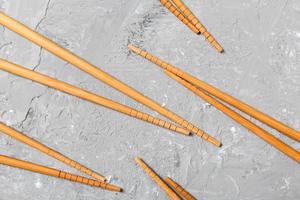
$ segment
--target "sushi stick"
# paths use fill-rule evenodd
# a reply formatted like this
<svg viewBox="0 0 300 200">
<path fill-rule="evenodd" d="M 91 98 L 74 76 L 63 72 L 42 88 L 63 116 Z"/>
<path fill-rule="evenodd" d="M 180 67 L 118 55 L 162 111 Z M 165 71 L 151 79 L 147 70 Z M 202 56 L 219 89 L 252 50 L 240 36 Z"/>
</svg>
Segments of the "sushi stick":
<svg viewBox="0 0 300 200">
<path fill-rule="evenodd" d="M 34 71 L 28 69 L 16 64 L 7 61 L 0 58 L 0 69 L 19 76 L 33 81 L 69 94 L 91 102 L 111 109 L 130 116 L 152 124 L 186 135 L 189 135 L 189 131 L 171 124 L 165 121 L 151 116 L 145 113 L 136 110 L 132 108 L 105 98 L 84 90 L 76 87 L 67 83 L 54 79 L 50 77 Z"/>
<path fill-rule="evenodd" d="M 100 181 L 106 181 L 106 179 L 101 175 L 73 160 L 50 148 L 43 144 L 11 128 L 0 122 L 0 132 L 1 132 L 25 144 L 29 145 L 29 146 L 38 150 L 72 167 Z"/>
<path fill-rule="evenodd" d="M 116 192 L 122 192 L 122 190 L 120 187 L 116 186 L 103 182 L 90 179 L 73 174 L 55 169 L 36 164 L 21 160 L 6 156 L 2 155 L 0 155 L 0 164 L 25 170 L 46 175 L 63 179 L 95 187 L 98 187 L 106 190 L 110 190 Z"/>
<path fill-rule="evenodd" d="M 172 0 L 173 2 L 176 6 L 191 23 L 199 30 L 201 34 L 205 36 L 205 37 L 220 53 L 224 52 L 223 48 L 221 46 L 216 40 L 208 31 L 200 21 L 185 4 L 180 0 Z"/>
<path fill-rule="evenodd" d="M 165 179 L 165 182 L 171 187 L 186 200 L 196 200 L 196 198 L 194 197 L 182 187 L 177 183 L 175 181 L 168 177 L 168 178 Z"/>
<path fill-rule="evenodd" d="M 181 200 L 181 198 L 165 183 L 163 179 L 161 179 L 159 175 L 152 169 L 140 158 L 136 158 L 135 160 L 138 165 L 144 170 L 144 172 L 148 174 L 154 182 L 156 182 L 162 190 L 166 192 L 169 197 L 173 200 Z"/>
<path fill-rule="evenodd" d="M 83 59 L 60 46 L 47 38 L 27 27 L 21 23 L 10 17 L 6 15 L 2 12 L 0 12 L 0 24 L 22 36 L 52 53 L 57 56 L 77 67 L 83 71 L 93 76 L 99 80 L 105 83 L 130 97 L 135 100 L 145 105 L 176 123 L 213 144 L 219 148 L 222 144 L 217 140 L 209 135 L 205 132 L 176 114 L 149 98 L 112 76 L 93 65 Z"/>
<path fill-rule="evenodd" d="M 129 49 L 135 53 L 147 59 L 162 68 L 176 75 L 185 80 L 193 85 L 202 89 L 206 92 L 236 108 L 252 117 L 273 128 L 294 140 L 300 142 L 300 133 L 275 119 L 268 115 L 245 103 L 226 93 L 203 81 L 202 81 L 195 77 L 166 62 L 154 56 L 147 52 L 142 50 L 139 48 L 129 44 Z"/>
<path fill-rule="evenodd" d="M 285 154 L 299 163 L 300 163 L 300 153 L 296 150 L 266 131 L 253 123 L 244 117 L 214 98 L 210 96 L 201 90 L 197 88 L 181 78 L 172 73 L 165 70 L 164 71 L 167 75 L 181 84 L 185 87 L 193 92 L 207 102 L 215 107 L 234 120 L 239 123 L 246 128 L 251 131 L 256 135 L 279 150 L 280 151 Z"/>
<path fill-rule="evenodd" d="M 179 10 L 178 12 L 178 9 L 174 6 L 173 5 L 169 0 L 160 0 L 160 1 L 162 4 L 164 6 L 173 14 L 189 28 L 195 33 L 198 34 L 201 32 L 184 16 L 184 14 L 183 16 Z"/>
</svg>

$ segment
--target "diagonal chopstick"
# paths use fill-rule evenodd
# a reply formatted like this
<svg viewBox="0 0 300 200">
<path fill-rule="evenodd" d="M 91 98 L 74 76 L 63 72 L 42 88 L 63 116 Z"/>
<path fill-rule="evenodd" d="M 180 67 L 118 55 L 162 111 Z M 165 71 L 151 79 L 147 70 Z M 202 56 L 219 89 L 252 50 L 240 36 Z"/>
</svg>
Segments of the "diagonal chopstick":
<svg viewBox="0 0 300 200">
<path fill-rule="evenodd" d="M 168 177 L 168 178 L 165 179 L 165 182 L 179 194 L 183 197 L 184 197 L 185 200 L 196 200 L 196 198 L 194 197 L 187 191 L 181 186 L 172 179 Z"/>
<path fill-rule="evenodd" d="M 0 164 L 6 165 L 8 166 L 17 168 L 41 174 L 59 178 L 79 183 L 91 186 L 113 191 L 116 192 L 122 192 L 122 190 L 120 187 L 109 184 L 104 182 L 98 181 L 73 174 L 59 170 L 52 168 L 25 161 L 6 156 L 2 155 L 0 155 Z"/>
<path fill-rule="evenodd" d="M 200 34 L 200 31 L 185 17 L 172 3 L 168 0 L 160 0 L 160 1 L 162 4 L 164 6 L 173 14 L 181 21 L 191 30 L 195 33 L 198 34 Z"/>
<path fill-rule="evenodd" d="M 225 51 L 212 35 L 208 31 L 205 27 L 200 21 L 193 13 L 183 2 L 182 0 L 171 0 L 186 18 L 197 28 L 200 32 L 218 51 L 218 52 L 222 53 Z"/>
<path fill-rule="evenodd" d="M 285 154 L 299 163 L 300 163 L 300 153 L 296 150 L 282 141 L 277 138 L 260 127 L 256 125 L 249 120 L 244 117 L 214 98 L 210 96 L 203 91 L 197 88 L 183 79 L 168 71 L 164 70 L 164 71 L 167 75 L 181 84 L 185 87 L 193 92 L 207 102 L 215 107 L 234 120 L 239 123 L 246 128 L 251 131 L 256 135 L 279 150 L 280 151 Z"/>
<path fill-rule="evenodd" d="M 228 94 L 205 82 L 200 80 L 197 78 L 172 65 L 137 47 L 132 45 L 128 45 L 129 49 L 138 55 L 147 59 L 151 62 L 168 71 L 174 74 L 190 83 L 195 86 L 200 88 L 209 94 L 238 109 L 248 115 L 275 129 L 285 135 L 298 142 L 300 142 L 300 133 L 297 131 L 277 120 L 268 115 L 245 103 Z"/>
<path fill-rule="evenodd" d="M 161 189 L 166 192 L 167 195 L 173 200 L 181 200 L 181 199 L 177 194 L 177 193 L 170 188 L 166 182 L 162 179 L 161 178 L 151 167 L 146 164 L 144 160 L 138 157 L 135 160 L 138 165 L 143 169 L 145 173 L 147 173 L 156 184 L 158 184 Z"/>
<path fill-rule="evenodd" d="M 1 122 L 0 123 L 0 132 L 1 132 L 25 144 L 29 145 L 29 146 L 38 150 L 48 155 L 49 156 L 54 158 L 78 170 L 100 181 L 105 182 L 106 180 L 103 176 L 92 170 L 73 160 L 56 151 L 32 138 L 31 138 L 20 132 L 8 126 Z"/>
<path fill-rule="evenodd" d="M 34 43 L 38 45 L 64 60 L 68 62 L 77 67 L 83 71 L 93 76 L 99 80 L 105 83 L 130 97 L 135 100 L 145 105 L 164 116 L 195 134 L 199 136 L 218 147 L 220 147 L 221 143 L 213 137 L 194 125 L 166 108 L 162 107 L 161 105 L 149 98 L 139 92 L 138 91 L 98 68 L 85 60 L 67 50 L 45 37 L 31 29 L 27 27 L 23 24 L 1 12 L 0 13 L 0 24 L 13 31 Z"/>
<path fill-rule="evenodd" d="M 50 77 L 34 71 L 28 69 L 16 64 L 7 61 L 0 58 L 0 69 L 19 76 L 33 81 L 50 87 L 66 93 L 94 103 L 111 109 L 130 116 L 152 124 L 186 135 L 189 135 L 189 131 L 182 128 L 176 126 L 165 121 L 151 116 L 145 113 L 136 110 L 132 108 L 103 97 L 84 90 L 76 87 L 67 83 L 54 79 Z"/>
</svg>

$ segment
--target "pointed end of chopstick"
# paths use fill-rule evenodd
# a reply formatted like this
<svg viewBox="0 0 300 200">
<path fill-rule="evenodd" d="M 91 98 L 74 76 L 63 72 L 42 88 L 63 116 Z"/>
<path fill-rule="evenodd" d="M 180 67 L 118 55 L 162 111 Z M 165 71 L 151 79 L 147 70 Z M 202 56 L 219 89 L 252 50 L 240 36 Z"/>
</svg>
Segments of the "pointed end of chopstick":
<svg viewBox="0 0 300 200">
<path fill-rule="evenodd" d="M 175 80 L 181 84 L 184 84 L 182 83 L 186 80 L 184 80 L 180 77 L 179 77 L 175 74 L 173 74 L 173 73 L 166 70 L 164 70 L 164 73 L 170 77 L 171 78 Z M 222 147 L 222 143 L 216 139 L 212 137 L 208 137 L 208 139 L 207 140 L 214 145 L 218 147 Z"/>
<path fill-rule="evenodd" d="M 95 178 L 100 181 L 105 182 L 107 182 L 107 179 L 105 177 L 98 174 L 95 174 L 94 177 Z"/>
<path fill-rule="evenodd" d="M 180 133 L 184 135 L 189 136 L 191 135 L 191 132 L 188 130 L 184 128 L 178 127 L 176 130 L 176 132 Z"/>
<path fill-rule="evenodd" d="M 211 43 L 219 53 L 224 53 L 225 52 L 222 46 L 215 40 Z"/>
<path fill-rule="evenodd" d="M 113 185 L 108 185 L 106 189 L 116 192 L 123 192 L 124 191 L 121 187 Z"/>
<path fill-rule="evenodd" d="M 128 49 L 137 54 L 141 54 L 140 53 L 142 50 L 141 49 L 137 47 L 132 44 L 129 44 L 128 47 Z"/>
</svg>

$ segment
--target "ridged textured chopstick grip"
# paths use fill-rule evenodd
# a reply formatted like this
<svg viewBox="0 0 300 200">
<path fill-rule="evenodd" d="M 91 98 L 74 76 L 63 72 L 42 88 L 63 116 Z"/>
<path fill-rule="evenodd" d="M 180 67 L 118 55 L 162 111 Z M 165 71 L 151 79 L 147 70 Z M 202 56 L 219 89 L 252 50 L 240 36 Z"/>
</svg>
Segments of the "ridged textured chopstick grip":
<svg viewBox="0 0 300 200">
<path fill-rule="evenodd" d="M 82 70 L 121 92 L 126 95 L 150 108 L 190 131 L 200 136 L 204 139 L 219 147 L 222 146 L 220 142 L 206 133 L 200 129 L 169 110 L 161 106 L 161 105 L 137 91 L 133 88 L 120 81 L 119 80 L 79 57 L 55 43 L 38 33 L 27 27 L 21 23 L 4 14 L 3 12 L 0 12 L 0 23 L 9 29 L 15 32 L 47 50 L 57 56 Z"/>
<path fill-rule="evenodd" d="M 273 128 L 294 140 L 300 143 L 300 133 L 275 119 L 268 115 L 245 103 L 226 93 L 203 81 L 202 81 L 195 77 L 164 61 L 139 48 L 132 45 L 128 45 L 130 49 L 137 54 L 147 59 L 162 68 L 174 74 L 187 81 L 193 85 L 198 87 L 202 89 L 208 93 L 212 95 L 245 113 L 252 117 Z"/>
<path fill-rule="evenodd" d="M 116 186 L 103 182 L 90 179 L 80 176 L 66 172 L 36 164 L 21 160 L 2 155 L 0 155 L 0 164 L 1 164 L 13 167 L 18 168 L 29 171 L 46 175 L 63 179 L 87 185 L 117 192 L 121 192 L 122 190 L 120 187 Z"/>
<path fill-rule="evenodd" d="M 194 33 L 199 34 L 200 32 L 184 15 L 179 11 L 177 9 L 169 0 L 160 0 L 163 6 L 164 6 L 173 14 L 181 21 L 193 31 Z"/>
<path fill-rule="evenodd" d="M 21 66 L 7 61 L 0 58 L 0 69 L 19 76 L 33 81 L 47 86 L 61 91 L 66 93 L 83 99 L 91 102 L 114 110 L 119 112 L 130 116 L 144 121 L 176 132 L 186 135 L 191 134 L 187 130 L 176 126 L 169 123 L 165 121 L 151 116 L 145 113 L 136 110 L 132 108 L 103 97 L 97 95 L 92 93 L 76 87 L 67 83 L 54 79 L 50 77 L 34 71 L 25 68 Z"/>
<path fill-rule="evenodd" d="M 175 181 L 168 177 L 168 178 L 165 179 L 165 182 L 171 187 L 186 200 L 198 200 L 194 197 L 182 187 L 177 183 Z"/>
<path fill-rule="evenodd" d="M 7 135 L 19 141 L 48 155 L 82 172 L 96 179 L 101 181 L 105 181 L 106 179 L 101 175 L 73 160 L 50 148 L 43 144 L 11 128 L 0 122 L 0 132 L 2 132 Z"/>
<path fill-rule="evenodd" d="M 285 154 L 299 163 L 300 163 L 300 153 L 296 150 L 290 146 L 280 140 L 274 136 L 258 126 L 253 123 L 252 122 L 233 110 L 214 98 L 210 96 L 203 91 L 197 88 L 181 78 L 172 73 L 165 70 L 165 72 L 168 76 L 172 78 L 190 90 L 207 102 L 218 109 L 231 118 L 246 128 L 251 131 L 256 135 L 280 151 Z"/>
<path fill-rule="evenodd" d="M 221 53 L 224 51 L 220 44 L 216 41 L 216 40 L 208 31 L 200 21 L 185 4 L 180 0 L 172 0 L 177 7 L 190 22 L 199 30 L 202 35 L 204 35 L 207 40 Z"/>
<path fill-rule="evenodd" d="M 140 158 L 136 158 L 135 160 L 138 165 L 150 176 L 153 181 L 157 183 L 162 190 L 166 192 L 169 197 L 173 200 L 181 200 L 181 198 L 165 183 L 163 179 L 161 179 L 159 175 L 152 169 Z"/>
</svg>

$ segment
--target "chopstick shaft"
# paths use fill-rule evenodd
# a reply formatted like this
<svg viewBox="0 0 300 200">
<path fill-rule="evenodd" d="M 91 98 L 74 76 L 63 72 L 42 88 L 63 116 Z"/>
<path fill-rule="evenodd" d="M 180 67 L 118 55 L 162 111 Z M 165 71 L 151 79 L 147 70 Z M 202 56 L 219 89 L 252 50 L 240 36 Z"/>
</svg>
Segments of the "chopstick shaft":
<svg viewBox="0 0 300 200">
<path fill-rule="evenodd" d="M 174 74 L 194 85 L 202 89 L 208 93 L 236 108 L 252 117 L 273 128 L 294 140 L 300 142 L 300 133 L 275 119 L 268 115 L 235 98 L 224 92 L 205 82 L 200 80 L 193 76 L 166 62 L 156 57 L 151 54 L 136 47 L 132 45 L 129 45 L 129 48 L 135 53 L 147 59 L 153 63 L 170 72 Z"/>
<path fill-rule="evenodd" d="M 136 110 L 132 108 L 103 97 L 97 95 L 92 93 L 76 87 L 67 83 L 54 79 L 50 77 L 31 70 L 25 68 L 21 66 L 7 61 L 0 58 L 0 69 L 19 76 L 50 87 L 66 93 L 94 103 L 111 109 L 130 116 L 152 124 L 186 135 L 190 135 L 188 131 L 182 128 L 176 126 L 165 121 L 151 116 L 145 113 Z"/>
<path fill-rule="evenodd" d="M 205 27 L 200 21 L 186 5 L 180 0 L 172 0 L 173 2 L 181 12 L 200 32 L 221 54 L 224 50 L 221 46 L 212 35 L 208 31 Z"/>
<path fill-rule="evenodd" d="M 114 77 L 103 71 L 76 55 L 67 50 L 38 33 L 29 28 L 12 18 L 6 15 L 2 12 L 0 12 L 0 23 L 4 26 L 36 44 L 42 47 L 55 55 L 72 64 L 80 69 L 85 72 L 91 75 L 107 84 L 130 97 L 135 100 L 145 105 L 190 131 L 194 133 L 213 144 L 219 147 L 222 146 L 220 142 L 206 133 L 205 132 L 164 107 L 137 91 L 133 88 L 120 81 Z"/>
<path fill-rule="evenodd" d="M 230 108 L 223 104 L 219 101 L 208 95 L 204 92 L 181 78 L 172 73 L 165 70 L 164 70 L 167 75 L 181 84 L 185 87 L 193 92 L 207 102 L 215 107 L 234 120 L 239 123 L 243 126 L 251 131 L 259 137 L 268 143 L 299 163 L 300 163 L 300 153 L 296 150 L 290 146 L 280 140 L 274 136 L 258 126 L 253 123 L 247 119 Z"/>
<path fill-rule="evenodd" d="M 122 190 L 120 187 L 108 184 L 108 183 L 103 182 L 90 179 L 73 174 L 55 169 L 36 164 L 21 160 L 6 156 L 2 155 L 0 155 L 0 164 L 1 164 L 21 169 L 50 176 L 59 178 L 79 183 L 87 185 L 117 192 L 121 192 Z"/>
<path fill-rule="evenodd" d="M 177 183 L 175 181 L 168 177 L 168 178 L 165 179 L 165 182 L 171 187 L 186 200 L 196 200 L 196 198 L 194 197 L 182 187 Z"/>
<path fill-rule="evenodd" d="M 191 30 L 195 33 L 198 34 L 201 32 L 179 11 L 177 9 L 169 0 L 160 0 L 160 1 L 164 7 L 165 7 L 181 21 Z"/>
<path fill-rule="evenodd" d="M 40 151 L 74 168 L 100 181 L 106 181 L 106 179 L 101 175 L 73 160 L 56 151 L 37 141 L 13 129 L 0 122 L 0 131 L 9 136 Z"/>
<path fill-rule="evenodd" d="M 181 198 L 165 183 L 163 179 L 161 179 L 159 175 L 152 169 L 140 158 L 136 158 L 135 160 L 138 165 L 143 169 L 145 173 L 147 173 L 156 184 L 158 184 L 161 189 L 166 192 L 169 197 L 173 200 L 181 200 Z"/>
</svg>

